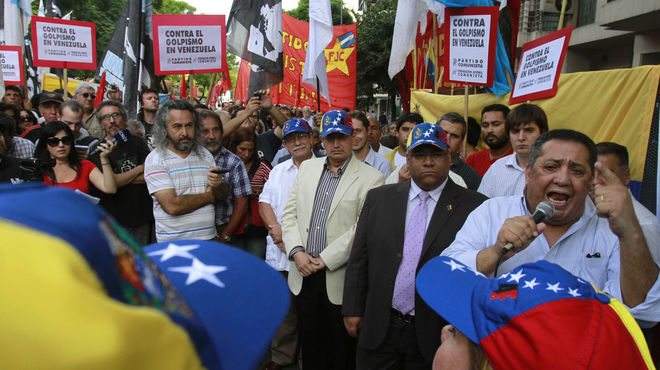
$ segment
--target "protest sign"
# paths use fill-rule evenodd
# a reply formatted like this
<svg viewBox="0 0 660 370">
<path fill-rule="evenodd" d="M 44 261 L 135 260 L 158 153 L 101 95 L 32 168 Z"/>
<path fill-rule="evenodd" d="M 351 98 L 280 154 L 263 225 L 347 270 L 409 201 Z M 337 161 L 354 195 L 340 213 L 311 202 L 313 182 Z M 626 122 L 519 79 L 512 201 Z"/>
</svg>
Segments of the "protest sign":
<svg viewBox="0 0 660 370">
<path fill-rule="evenodd" d="M 284 65 L 283 81 L 270 89 L 270 95 L 274 104 L 281 104 L 299 107 L 309 106 L 314 110 L 318 105 L 318 96 L 316 87 L 302 82 L 302 72 L 305 65 L 306 50 L 309 32 L 309 23 L 295 19 L 287 14 L 283 14 L 283 43 Z M 338 109 L 345 107 L 355 110 L 356 96 L 357 50 L 357 24 L 333 26 L 333 39 L 326 47 L 324 51 L 326 59 L 326 69 L 331 97 L 330 106 L 325 98 L 321 97 L 321 110 Z M 241 63 L 237 80 L 235 98 L 245 101 L 249 99 L 248 92 L 250 65 L 246 63 Z"/>
<path fill-rule="evenodd" d="M 557 84 L 569 42 L 573 27 L 574 26 L 570 26 L 527 43 L 523 46 L 518 70 L 513 89 L 510 96 L 509 104 L 514 104 L 526 101 L 555 96 L 558 87 Z"/>
<path fill-rule="evenodd" d="M 33 65 L 44 67 L 96 70 L 96 51 L 95 24 L 90 22 L 75 21 L 44 17 L 33 16 L 31 26 L 32 40 L 34 55 Z"/>
<path fill-rule="evenodd" d="M 5 85 L 24 85 L 24 75 L 23 68 L 22 51 L 20 46 L 0 45 L 0 62 L 2 69 L 3 80 Z"/>
<path fill-rule="evenodd" d="M 483 86 L 493 86 L 498 16 L 498 7 L 479 7 L 451 8 L 447 7 L 445 11 L 445 35 L 446 39 L 444 64 L 446 69 L 445 75 L 445 81 L 449 82 Z"/>
<path fill-rule="evenodd" d="M 225 15 L 153 15 L 152 19 L 154 42 L 154 63 L 156 75 L 207 73 L 221 72 L 226 59 L 225 30 Z"/>
</svg>

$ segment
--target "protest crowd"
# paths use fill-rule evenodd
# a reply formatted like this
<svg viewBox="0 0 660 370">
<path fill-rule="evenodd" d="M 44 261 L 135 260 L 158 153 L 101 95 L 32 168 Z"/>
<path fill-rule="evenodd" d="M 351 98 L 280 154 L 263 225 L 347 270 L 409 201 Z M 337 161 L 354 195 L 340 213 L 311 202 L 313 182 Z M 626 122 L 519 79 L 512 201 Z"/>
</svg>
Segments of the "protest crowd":
<svg viewBox="0 0 660 370">
<path fill-rule="evenodd" d="M 578 130 L 554 129 L 544 110 L 534 103 L 485 105 L 477 118 L 448 110 L 429 120 L 413 108 L 396 117 L 360 110 L 274 104 L 269 90 L 258 90 L 247 98 L 213 102 L 188 97 L 162 99 L 157 88 L 143 86 L 137 91 L 118 92 L 115 86 L 81 82 L 71 97 L 62 90 L 44 91 L 29 99 L 21 86 L 5 85 L 0 109 L 0 181 L 18 189 L 32 182 L 69 189 L 103 209 L 139 249 L 158 242 L 173 245 L 179 241 L 217 242 L 248 253 L 278 272 L 272 275 L 287 281 L 289 308 L 274 328 L 267 350 L 257 355 L 259 369 L 411 369 L 654 368 L 651 354 L 660 351 L 660 335 L 656 324 L 660 319 L 660 220 L 634 197 L 629 189 L 631 150 L 615 142 L 596 142 Z M 196 349 L 200 359 L 159 365 L 198 368 L 218 365 Z M 136 95 L 139 109 L 132 117 L 123 98 Z M 190 328 L 191 340 L 196 347 L 199 333 Z M 154 345 L 167 360 L 168 347 Z M 270 310 L 267 303 L 251 310 Z"/>
</svg>

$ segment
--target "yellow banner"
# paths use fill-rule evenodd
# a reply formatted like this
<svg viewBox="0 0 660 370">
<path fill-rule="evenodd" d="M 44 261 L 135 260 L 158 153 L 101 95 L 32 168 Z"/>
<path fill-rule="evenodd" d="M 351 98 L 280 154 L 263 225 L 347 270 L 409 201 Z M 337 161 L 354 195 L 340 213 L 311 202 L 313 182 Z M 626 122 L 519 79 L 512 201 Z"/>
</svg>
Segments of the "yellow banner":
<svg viewBox="0 0 660 370">
<path fill-rule="evenodd" d="M 42 81 L 42 91 L 53 91 L 61 88 L 60 84 L 60 80 L 58 76 L 54 74 L 44 74 Z M 67 89 L 70 94 L 74 96 L 75 87 L 79 84 L 86 81 L 84 81 L 71 78 L 68 78 Z M 92 83 L 97 89 L 99 84 Z"/>
<path fill-rule="evenodd" d="M 626 146 L 630 156 L 631 180 L 642 181 L 652 119 L 660 75 L 660 65 L 635 68 L 565 74 L 560 75 L 558 93 L 552 98 L 531 101 L 544 109 L 547 115 L 550 129 L 568 128 L 583 132 L 596 142 L 610 141 Z M 451 96 L 434 94 L 414 89 L 411 93 L 411 110 L 417 109 L 426 121 L 435 122 L 443 113 L 454 112 L 464 115 L 464 96 Z M 509 94 L 498 98 L 489 93 L 469 96 L 469 115 L 476 118 L 479 123 L 481 109 L 487 105 L 497 103 L 508 104 Z"/>
</svg>

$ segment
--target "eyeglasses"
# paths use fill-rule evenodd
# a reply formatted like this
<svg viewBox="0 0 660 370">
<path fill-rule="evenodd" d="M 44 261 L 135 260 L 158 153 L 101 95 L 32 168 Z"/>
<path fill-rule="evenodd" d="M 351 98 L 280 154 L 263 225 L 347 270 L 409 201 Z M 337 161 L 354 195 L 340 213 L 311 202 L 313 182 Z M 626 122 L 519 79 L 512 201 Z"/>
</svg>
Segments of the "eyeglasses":
<svg viewBox="0 0 660 370">
<path fill-rule="evenodd" d="M 111 118 L 116 119 L 121 116 L 121 113 L 119 112 L 112 112 L 114 113 L 104 115 L 100 117 L 101 122 L 102 121 L 106 121 L 110 119 Z"/>
<path fill-rule="evenodd" d="M 92 93 L 81 93 L 81 96 L 83 96 L 83 98 L 87 98 L 92 97 L 90 98 L 94 99 L 96 98 L 96 94 Z"/>
<path fill-rule="evenodd" d="M 53 137 L 49 137 L 46 141 L 46 142 L 49 146 L 54 147 L 58 146 L 60 142 L 64 145 L 71 145 L 73 142 L 73 138 L 70 136 L 65 136 L 61 138 Z"/>
<path fill-rule="evenodd" d="M 292 143 L 295 142 L 296 139 L 298 139 L 302 140 L 309 137 L 309 134 L 300 132 L 302 133 L 292 133 L 288 135 L 284 138 L 284 141 L 288 143 Z"/>
</svg>

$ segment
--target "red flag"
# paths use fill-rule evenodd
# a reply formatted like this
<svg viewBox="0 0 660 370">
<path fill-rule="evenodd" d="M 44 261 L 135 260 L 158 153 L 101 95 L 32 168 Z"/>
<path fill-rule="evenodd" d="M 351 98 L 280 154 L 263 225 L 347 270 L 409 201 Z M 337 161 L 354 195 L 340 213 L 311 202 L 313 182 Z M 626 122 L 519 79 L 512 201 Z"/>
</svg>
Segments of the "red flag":
<svg viewBox="0 0 660 370">
<path fill-rule="evenodd" d="M 188 97 L 187 91 L 186 80 L 185 75 L 181 75 L 181 82 L 179 95 L 179 99 L 183 99 L 187 97 Z"/>
<path fill-rule="evenodd" d="M 175 99 L 175 95 L 173 91 L 170 95 L 170 96 L 169 100 L 173 100 Z"/>
<path fill-rule="evenodd" d="M 196 85 L 193 85 L 192 96 L 193 98 L 197 98 L 198 94 L 197 87 Z"/>
<path fill-rule="evenodd" d="M 242 100 L 244 102 L 248 100 L 247 93 L 249 84 L 250 72 L 250 67 L 249 62 L 241 58 L 241 61 L 237 78 L 236 87 L 234 93 L 234 99 Z"/>
<path fill-rule="evenodd" d="M 231 89 L 232 88 L 232 84 L 228 67 L 227 63 L 225 63 L 222 72 L 223 89 L 227 91 Z"/>
<path fill-rule="evenodd" d="M 97 108 L 99 104 L 103 101 L 103 97 L 105 92 L 106 78 L 106 71 L 104 71 L 102 75 L 97 93 L 94 104 L 94 108 Z"/>
</svg>

